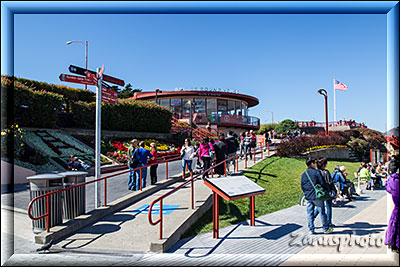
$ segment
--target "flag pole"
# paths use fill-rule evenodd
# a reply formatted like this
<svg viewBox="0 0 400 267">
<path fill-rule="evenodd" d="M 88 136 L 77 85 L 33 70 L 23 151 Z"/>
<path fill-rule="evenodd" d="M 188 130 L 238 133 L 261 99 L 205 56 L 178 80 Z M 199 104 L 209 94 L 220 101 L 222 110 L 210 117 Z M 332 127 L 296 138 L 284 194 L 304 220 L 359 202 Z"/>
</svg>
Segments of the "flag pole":
<svg viewBox="0 0 400 267">
<path fill-rule="evenodd" d="M 334 123 L 336 123 L 336 96 L 335 83 L 335 79 L 334 77 L 333 82 L 334 98 Z"/>
</svg>

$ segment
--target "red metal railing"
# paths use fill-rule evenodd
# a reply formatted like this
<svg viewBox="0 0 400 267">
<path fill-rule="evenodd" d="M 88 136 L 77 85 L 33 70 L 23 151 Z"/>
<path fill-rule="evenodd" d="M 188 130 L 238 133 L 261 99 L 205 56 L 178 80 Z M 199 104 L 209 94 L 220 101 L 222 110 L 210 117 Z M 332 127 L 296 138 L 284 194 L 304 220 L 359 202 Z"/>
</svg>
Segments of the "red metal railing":
<svg viewBox="0 0 400 267">
<path fill-rule="evenodd" d="M 211 171 L 211 177 L 213 177 L 213 169 L 219 165 L 224 164 L 225 174 L 226 177 L 226 163 L 236 157 L 236 169 L 238 173 L 238 166 L 239 162 L 238 159 L 238 155 L 235 155 L 224 160 L 195 176 L 192 177 L 184 182 L 180 185 L 152 201 L 149 207 L 148 216 L 149 223 L 152 225 L 156 225 L 159 224 L 159 239 L 162 240 L 162 228 L 163 220 L 162 211 L 163 199 L 167 197 L 180 189 L 189 183 L 191 183 L 191 208 L 194 209 L 194 180 L 208 172 Z M 152 207 L 159 201 L 159 214 L 160 218 L 157 221 L 153 222 L 152 217 Z M 260 142 L 261 155 L 261 159 L 263 159 L 263 149 L 262 142 Z M 254 156 L 254 161 L 257 147 L 253 150 Z M 247 161 L 245 156 L 245 168 L 247 168 Z"/>
<path fill-rule="evenodd" d="M 85 186 L 92 183 L 100 182 L 104 180 L 104 203 L 103 207 L 107 205 L 107 179 L 124 174 L 135 171 L 140 170 L 140 189 L 142 192 L 142 169 L 154 165 L 159 164 L 166 163 L 166 180 L 168 180 L 168 162 L 174 161 L 180 159 L 180 157 L 177 157 L 163 161 L 160 161 L 157 163 L 150 164 L 130 170 L 125 171 L 99 178 L 99 179 L 83 183 L 78 184 L 67 188 L 56 190 L 36 197 L 31 200 L 28 206 L 27 212 L 30 219 L 34 220 L 38 220 L 47 217 L 46 222 L 46 231 L 49 232 L 50 230 L 50 196 L 58 193 L 74 189 L 78 187 Z M 33 217 L 31 211 L 33 203 L 42 198 L 46 198 L 46 213 L 37 217 Z"/>
</svg>

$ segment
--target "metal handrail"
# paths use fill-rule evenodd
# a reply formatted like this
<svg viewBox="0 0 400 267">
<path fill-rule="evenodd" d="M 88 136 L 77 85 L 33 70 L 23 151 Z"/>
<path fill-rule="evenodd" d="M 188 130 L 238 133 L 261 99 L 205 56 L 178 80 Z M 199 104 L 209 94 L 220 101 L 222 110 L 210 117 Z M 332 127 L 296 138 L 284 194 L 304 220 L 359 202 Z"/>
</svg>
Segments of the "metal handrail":
<svg viewBox="0 0 400 267">
<path fill-rule="evenodd" d="M 38 220 L 47 217 L 46 224 L 46 231 L 49 232 L 50 230 L 50 196 L 55 194 L 69 190 L 89 184 L 102 181 L 104 180 L 104 205 L 105 207 L 107 202 L 106 200 L 107 196 L 106 191 L 107 193 L 107 182 L 106 184 L 107 179 L 127 173 L 135 171 L 140 170 L 140 190 L 142 190 L 142 181 L 141 177 L 142 169 L 154 165 L 159 164 L 166 163 L 166 179 L 168 179 L 168 162 L 173 161 L 181 158 L 179 157 L 174 158 L 155 163 L 139 167 L 134 169 L 121 172 L 100 178 L 95 180 L 74 185 L 70 187 L 56 190 L 41 195 L 34 198 L 29 202 L 27 212 L 30 219 L 34 220 Z M 46 209 L 46 213 L 37 217 L 35 217 L 31 214 L 32 204 L 39 199 L 46 197 L 46 203 L 47 207 Z"/>
<path fill-rule="evenodd" d="M 226 177 L 226 165 L 227 161 L 232 160 L 230 159 L 236 158 L 236 166 L 238 171 L 238 155 L 236 155 L 226 159 L 202 172 L 194 176 L 187 180 L 183 183 L 175 188 L 159 197 L 152 201 L 150 205 L 149 204 L 148 217 L 149 222 L 151 225 L 155 225 L 160 224 L 159 229 L 160 229 L 159 238 L 161 241 L 162 237 L 162 219 L 163 221 L 162 212 L 162 203 L 163 199 L 172 194 L 189 183 L 190 181 L 191 185 L 191 197 L 192 209 L 194 209 L 194 195 L 193 191 L 194 181 L 196 179 L 200 176 L 211 171 L 216 167 L 222 164 L 224 164 L 225 175 Z M 152 219 L 152 210 L 153 206 L 158 202 L 159 202 L 159 213 L 160 217 L 155 223 Z M 262 144 L 261 146 L 257 148 L 261 148 L 261 155 L 263 159 L 263 157 L 262 150 L 263 152 L 263 148 Z M 255 147 L 254 150 L 254 160 L 257 147 Z M 246 159 L 246 164 L 245 168 L 247 168 L 247 161 Z"/>
</svg>

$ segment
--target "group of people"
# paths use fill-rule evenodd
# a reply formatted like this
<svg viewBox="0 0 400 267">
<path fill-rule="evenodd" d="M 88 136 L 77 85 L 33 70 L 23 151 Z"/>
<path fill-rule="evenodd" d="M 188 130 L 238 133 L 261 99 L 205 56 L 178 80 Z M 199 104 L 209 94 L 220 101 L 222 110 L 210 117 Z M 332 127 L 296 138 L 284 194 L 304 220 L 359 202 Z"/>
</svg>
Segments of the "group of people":
<svg viewBox="0 0 400 267">
<path fill-rule="evenodd" d="M 240 136 L 240 143 L 239 145 L 240 149 L 239 151 L 240 157 L 242 160 L 245 156 L 246 158 L 247 161 L 247 155 L 249 155 L 250 159 L 252 159 L 252 155 L 251 150 L 256 147 L 256 140 L 257 140 L 256 136 L 253 131 L 254 130 L 251 130 L 247 132 L 242 132 Z"/>
<path fill-rule="evenodd" d="M 311 234 L 315 233 L 314 221 L 318 214 L 320 214 L 324 232 L 328 233 L 333 231 L 334 224 L 332 222 L 332 207 L 338 198 L 345 199 L 351 201 L 353 199 L 353 195 L 358 195 L 355 190 L 354 185 L 351 181 L 346 178 L 347 175 L 345 166 L 336 165 L 332 173 L 331 173 L 326 169 L 328 162 L 327 157 L 322 157 L 318 159 L 310 157 L 306 160 L 307 170 L 301 175 L 301 187 L 307 203 L 307 211 L 308 227 Z M 317 199 L 316 192 L 316 186 L 319 185 L 330 195 L 327 199 Z"/>
<path fill-rule="evenodd" d="M 215 174 L 219 177 L 225 174 L 225 164 L 219 164 L 226 159 L 231 158 L 226 164 L 227 172 L 230 175 L 230 165 L 233 165 L 233 170 L 235 167 L 235 156 L 239 147 L 239 143 L 231 130 L 227 132 L 227 136 L 225 139 L 225 134 L 221 133 L 218 136 L 218 140 L 214 141 L 206 136 L 203 138 L 201 143 L 197 143 L 193 146 L 188 138 L 186 140 L 181 150 L 182 164 L 182 179 L 185 179 L 185 174 L 186 168 L 192 176 L 194 167 L 201 169 L 203 173 L 202 178 L 208 178 L 211 166 L 215 161 Z"/>
<path fill-rule="evenodd" d="M 218 178 L 225 174 L 224 164 L 218 164 L 228 158 L 232 158 L 226 163 L 227 173 L 231 175 L 230 167 L 232 164 L 234 170 L 236 165 L 235 158 L 237 152 L 240 146 L 237 139 L 232 131 L 227 131 L 227 138 L 223 133 L 219 134 L 218 138 L 215 142 L 207 136 L 204 137 L 201 143 L 197 143 L 193 145 L 190 139 L 186 138 L 180 151 L 180 155 L 182 159 L 182 180 L 186 177 L 186 171 L 189 171 L 192 177 L 194 168 L 202 169 L 202 173 L 210 168 L 214 162 L 216 166 L 214 171 Z M 152 185 L 156 184 L 157 180 L 158 155 L 157 151 L 157 147 L 155 143 L 150 144 L 151 151 L 147 150 L 143 141 L 138 143 L 137 139 L 133 139 L 127 152 L 128 158 L 128 166 L 130 170 L 128 181 L 128 189 L 134 191 L 140 190 L 140 184 L 142 188 L 146 187 L 146 182 L 147 170 L 146 165 L 150 163 L 150 176 Z M 255 141 L 255 136 L 252 132 L 248 134 L 250 141 L 244 141 L 244 151 L 248 151 L 250 146 L 249 143 L 253 143 L 253 135 Z M 203 179 L 209 176 L 209 171 L 203 174 Z M 130 163 L 135 162 L 135 164 Z"/>
<path fill-rule="evenodd" d="M 372 164 L 372 163 L 361 162 L 360 167 L 358 171 L 358 176 L 363 180 L 367 180 L 368 182 L 366 189 L 369 190 L 374 190 L 374 188 L 379 188 L 383 187 L 383 185 L 382 178 L 386 178 L 388 176 L 388 172 L 386 171 L 386 167 L 384 166 L 382 162 Z"/>
<path fill-rule="evenodd" d="M 157 180 L 157 170 L 158 164 L 157 158 L 158 154 L 157 151 L 157 147 L 155 143 L 150 144 L 151 151 L 145 149 L 145 142 L 141 141 L 138 145 L 138 139 L 133 139 L 130 146 L 127 151 L 128 157 L 128 166 L 131 171 L 129 174 L 128 183 L 128 189 L 134 191 L 140 190 L 141 185 L 143 189 L 146 185 L 147 167 L 139 168 L 148 165 L 146 164 L 151 164 L 150 169 L 151 185 L 155 184 Z M 135 164 L 130 164 L 135 161 Z M 131 170 L 136 169 L 133 171 Z"/>
<path fill-rule="evenodd" d="M 324 233 L 329 233 L 333 231 L 335 226 L 332 222 L 332 206 L 337 197 L 344 194 L 350 201 L 353 194 L 357 194 L 354 188 L 354 184 L 346 178 L 346 167 L 336 165 L 332 174 L 326 169 L 327 163 L 327 158 L 323 157 L 318 159 L 310 157 L 306 160 L 307 170 L 301 175 L 301 188 L 305 197 L 307 205 L 307 213 L 308 227 L 310 234 L 315 234 L 315 229 L 314 222 L 316 217 L 320 214 Z M 379 178 L 388 177 L 385 186 L 386 191 L 391 194 L 394 204 L 394 208 L 390 217 L 386 233 L 385 244 L 398 253 L 399 249 L 399 180 L 398 170 L 400 165 L 398 156 L 393 156 L 386 167 L 382 163 L 378 164 L 368 164 L 362 161 L 359 171 L 359 175 L 365 177 L 373 172 L 376 177 L 381 176 Z M 317 198 L 316 191 L 317 186 L 322 187 L 327 192 L 329 192 L 329 197 L 325 198 Z M 379 183 L 378 179 L 370 179 L 369 187 L 373 188 Z"/>
</svg>

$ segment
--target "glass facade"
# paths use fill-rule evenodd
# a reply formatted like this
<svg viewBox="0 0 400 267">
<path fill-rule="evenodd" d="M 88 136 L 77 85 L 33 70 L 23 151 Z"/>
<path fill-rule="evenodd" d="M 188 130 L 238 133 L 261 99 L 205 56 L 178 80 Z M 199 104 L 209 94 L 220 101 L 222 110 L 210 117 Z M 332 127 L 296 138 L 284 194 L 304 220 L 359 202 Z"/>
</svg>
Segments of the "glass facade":
<svg viewBox="0 0 400 267">
<path fill-rule="evenodd" d="M 223 99 L 209 98 L 168 98 L 158 99 L 159 104 L 171 110 L 176 117 L 181 118 L 190 118 L 190 110 L 192 107 L 192 114 L 207 114 L 207 117 L 202 116 L 202 120 L 221 123 L 225 120 L 229 120 L 231 123 L 246 124 L 251 125 L 259 123 L 258 118 L 252 118 L 257 120 L 256 122 L 250 122 L 251 118 L 248 117 L 248 107 L 246 103 L 241 101 Z M 224 115 L 235 116 L 227 119 Z M 190 99 L 192 106 L 188 103 Z"/>
<path fill-rule="evenodd" d="M 169 109 L 170 109 L 170 99 L 162 99 L 160 100 L 159 101 L 161 106 L 163 106 Z"/>
<path fill-rule="evenodd" d="M 196 98 L 195 101 L 194 113 L 206 113 L 206 100 L 203 98 Z"/>
</svg>

